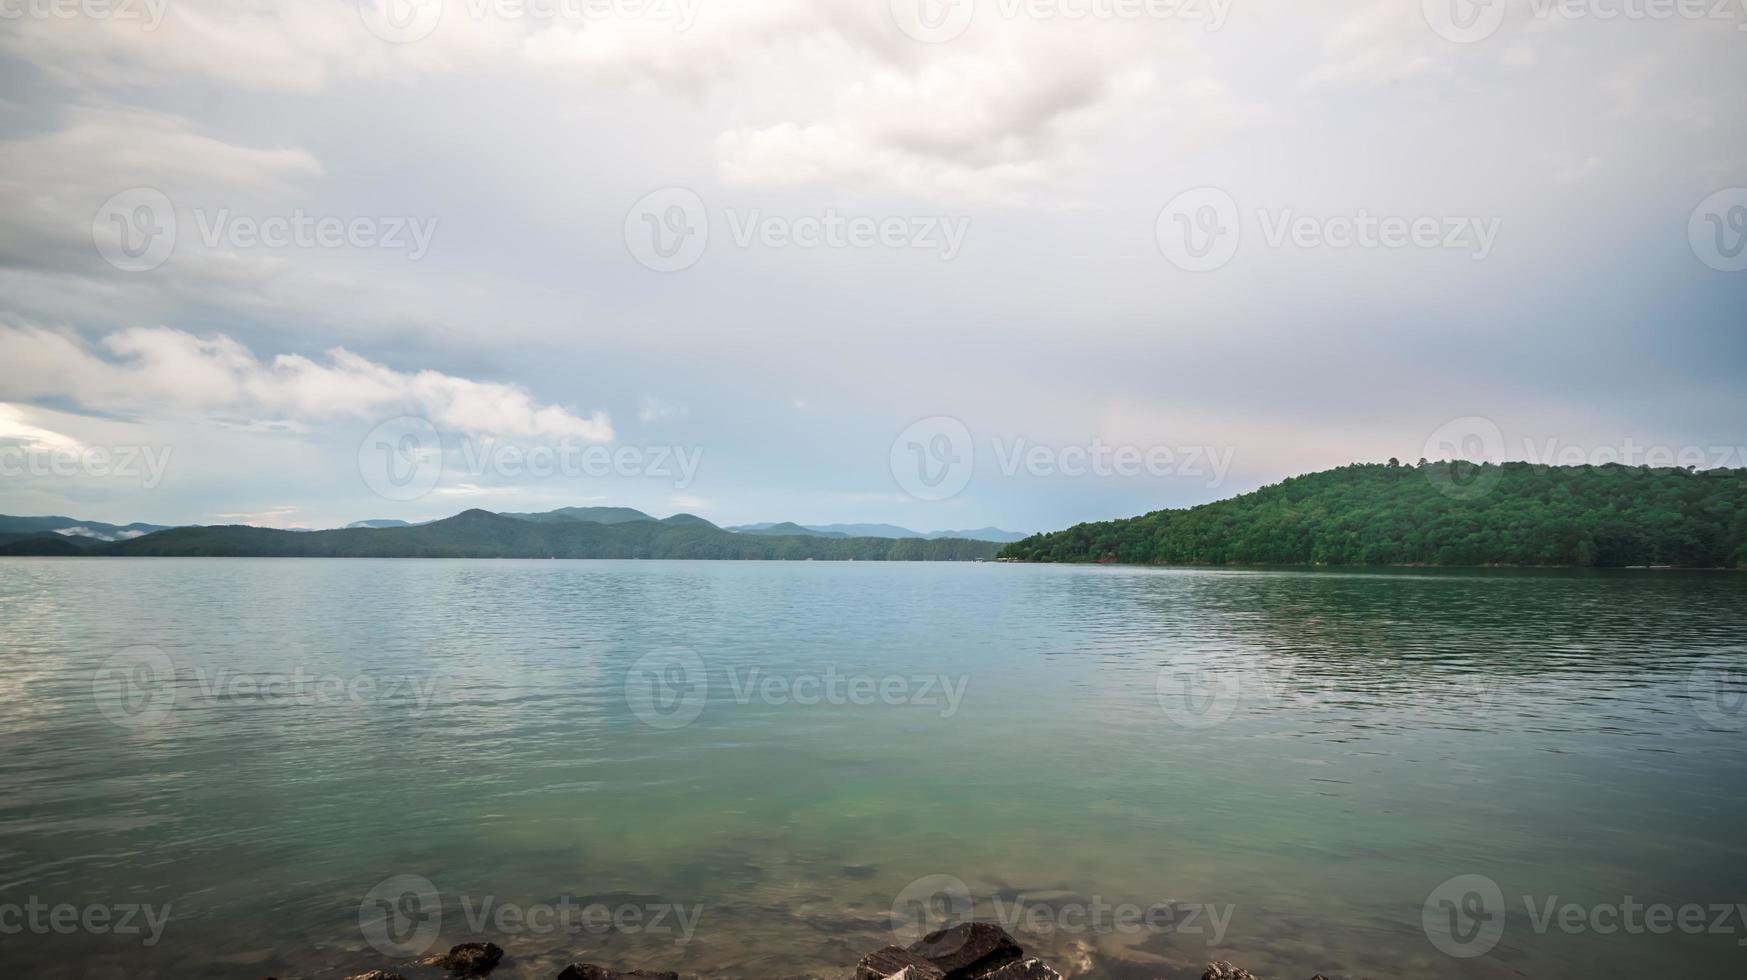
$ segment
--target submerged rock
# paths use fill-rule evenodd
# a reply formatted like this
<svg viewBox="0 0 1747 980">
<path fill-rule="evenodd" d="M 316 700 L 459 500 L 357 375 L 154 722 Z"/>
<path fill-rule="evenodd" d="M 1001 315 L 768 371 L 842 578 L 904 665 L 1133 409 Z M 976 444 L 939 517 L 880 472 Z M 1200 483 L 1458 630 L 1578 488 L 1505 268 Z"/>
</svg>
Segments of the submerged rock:
<svg viewBox="0 0 1747 980">
<path fill-rule="evenodd" d="M 931 962 L 950 980 L 972 980 L 1023 957 L 1023 949 L 1002 927 L 988 922 L 969 922 L 930 933 L 909 947 L 909 951 Z"/>
<path fill-rule="evenodd" d="M 637 970 L 631 971 L 618 971 L 592 964 L 578 963 L 567 967 L 557 975 L 557 980 L 678 980 L 678 974 L 674 972 L 661 972 Z"/>
<path fill-rule="evenodd" d="M 904 980 L 946 980 L 946 973 L 925 957 L 892 944 L 867 955 L 857 964 L 853 980 L 886 980 L 904 975 Z"/>
<path fill-rule="evenodd" d="M 1203 975 L 1201 980 L 1260 980 L 1255 975 L 1226 961 L 1212 961 Z"/>
<path fill-rule="evenodd" d="M 401 974 L 381 970 L 373 970 L 366 973 L 345 978 L 345 980 L 406 980 Z M 268 978 L 268 980 L 275 980 L 275 978 Z"/>
<path fill-rule="evenodd" d="M 429 958 L 424 963 L 447 969 L 452 973 L 464 976 L 479 976 L 488 973 L 498 965 L 505 952 L 494 943 L 464 943 L 452 947 L 448 953 Z"/>
</svg>

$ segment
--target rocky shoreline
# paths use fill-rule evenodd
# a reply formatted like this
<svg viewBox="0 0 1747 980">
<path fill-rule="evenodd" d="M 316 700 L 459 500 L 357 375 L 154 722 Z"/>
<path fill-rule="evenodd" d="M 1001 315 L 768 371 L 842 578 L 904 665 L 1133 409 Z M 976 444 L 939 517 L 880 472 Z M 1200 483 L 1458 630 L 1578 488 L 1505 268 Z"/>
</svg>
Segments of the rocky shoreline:
<svg viewBox="0 0 1747 980">
<path fill-rule="evenodd" d="M 1063 980 L 1063 975 L 1037 957 L 1027 957 L 1022 946 L 998 924 L 972 921 L 932 932 L 908 946 L 888 945 L 864 955 L 848 975 L 847 980 Z M 492 943 L 465 943 L 417 963 L 419 968 L 443 970 L 450 978 L 475 978 L 488 976 L 504 959 L 504 949 Z M 641 970 L 622 971 L 596 964 L 578 962 L 565 967 L 554 980 L 681 980 L 677 972 Z M 1210 963 L 1200 980 L 1261 980 L 1257 976 L 1224 960 Z M 374 970 L 342 980 L 410 980 L 395 970 Z M 791 977 L 784 980 L 821 980 L 814 977 Z M 1328 980 L 1319 973 L 1309 980 Z"/>
</svg>

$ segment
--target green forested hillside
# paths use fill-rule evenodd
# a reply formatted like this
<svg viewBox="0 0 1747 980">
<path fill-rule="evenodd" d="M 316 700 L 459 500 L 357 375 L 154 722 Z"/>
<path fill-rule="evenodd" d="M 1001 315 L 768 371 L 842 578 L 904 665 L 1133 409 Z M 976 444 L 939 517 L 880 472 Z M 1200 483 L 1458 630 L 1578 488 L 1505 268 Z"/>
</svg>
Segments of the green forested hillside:
<svg viewBox="0 0 1747 980">
<path fill-rule="evenodd" d="M 102 553 L 129 556 L 386 557 L 730 559 L 909 560 L 967 560 L 994 556 L 995 544 L 954 539 L 932 540 L 750 536 L 725 531 L 698 518 L 628 521 L 606 524 L 589 521 L 531 521 L 472 509 L 449 519 L 415 526 L 298 532 L 241 526 L 176 528 L 108 546 Z"/>
<path fill-rule="evenodd" d="M 1495 564 L 1596 566 L 1673 565 L 1692 567 L 1747 567 L 1747 469 L 1696 471 L 1620 466 L 1547 467 L 1525 463 L 1479 464 L 1444 462 L 1409 466 L 1390 464 L 1359 464 L 1293 478 L 1239 497 L 1187 509 L 1159 511 L 1135 518 L 1079 525 L 1005 546 L 1001 557 L 1032 561 L 1228 565 L 1301 564 L 1360 565 L 1423 564 L 1462 566 Z"/>
</svg>

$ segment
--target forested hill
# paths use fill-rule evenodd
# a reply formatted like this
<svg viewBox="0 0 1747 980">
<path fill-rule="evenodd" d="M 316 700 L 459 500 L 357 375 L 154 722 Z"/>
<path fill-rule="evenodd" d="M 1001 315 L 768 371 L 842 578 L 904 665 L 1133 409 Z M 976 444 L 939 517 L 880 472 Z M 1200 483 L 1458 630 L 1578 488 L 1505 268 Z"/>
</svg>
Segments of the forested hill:
<svg viewBox="0 0 1747 980">
<path fill-rule="evenodd" d="M 1083 524 L 1006 545 L 1000 556 L 1027 561 L 1211 565 L 1510 565 L 1747 567 L 1747 469 L 1695 471 L 1621 466 L 1550 467 L 1525 463 L 1479 464 L 1443 462 L 1408 466 L 1392 464 L 1358 464 L 1293 478 L 1239 497 L 1187 509 L 1165 510 L 1130 519 Z"/>
</svg>

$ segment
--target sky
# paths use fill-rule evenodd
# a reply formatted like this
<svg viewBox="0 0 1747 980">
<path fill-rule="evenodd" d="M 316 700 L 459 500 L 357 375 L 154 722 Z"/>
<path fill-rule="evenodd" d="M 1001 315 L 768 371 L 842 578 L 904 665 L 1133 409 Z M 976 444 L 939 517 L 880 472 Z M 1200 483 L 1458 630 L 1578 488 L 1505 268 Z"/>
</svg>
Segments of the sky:
<svg viewBox="0 0 1747 980">
<path fill-rule="evenodd" d="M 99 520 L 327 527 L 358 520 L 602 505 L 698 514 L 722 524 L 782 520 L 1033 531 L 1226 498 L 1306 471 L 1394 456 L 1747 467 L 1747 125 L 1747 0 L 1325 0 L 285 0 L 0 0 L 0 512 Z"/>
</svg>

